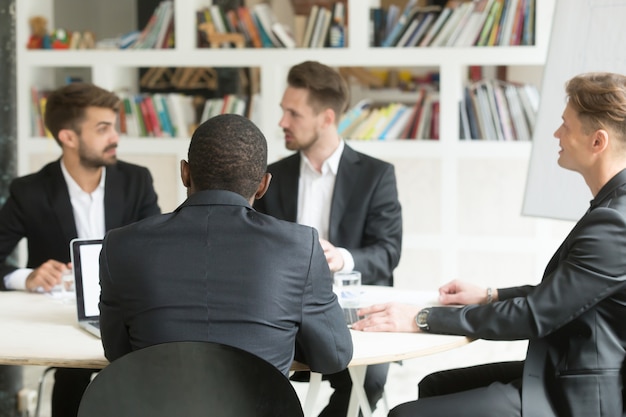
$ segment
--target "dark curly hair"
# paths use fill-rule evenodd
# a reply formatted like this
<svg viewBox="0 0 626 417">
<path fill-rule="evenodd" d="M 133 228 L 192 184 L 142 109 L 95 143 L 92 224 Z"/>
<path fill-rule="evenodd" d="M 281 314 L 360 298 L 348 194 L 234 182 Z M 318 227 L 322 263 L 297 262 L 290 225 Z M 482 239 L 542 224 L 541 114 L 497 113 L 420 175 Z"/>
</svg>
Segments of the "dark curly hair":
<svg viewBox="0 0 626 417">
<path fill-rule="evenodd" d="M 191 178 L 197 191 L 208 190 L 228 190 L 239 194 L 248 199 L 255 194 L 267 168 L 267 142 L 262 132 L 247 118 L 234 114 L 224 114 L 213 117 L 201 124 L 195 131 L 192 136 L 188 152 L 188 159 Z"/>
</svg>

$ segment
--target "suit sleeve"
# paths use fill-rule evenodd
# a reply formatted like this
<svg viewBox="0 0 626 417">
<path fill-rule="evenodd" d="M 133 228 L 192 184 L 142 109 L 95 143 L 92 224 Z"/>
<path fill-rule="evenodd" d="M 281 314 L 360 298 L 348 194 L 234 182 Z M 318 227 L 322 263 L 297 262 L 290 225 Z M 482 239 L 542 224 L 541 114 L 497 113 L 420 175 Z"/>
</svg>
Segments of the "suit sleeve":
<svg viewBox="0 0 626 417">
<path fill-rule="evenodd" d="M 16 247 L 18 243 L 24 234 L 21 230 L 21 221 L 18 206 L 11 196 L 10 196 L 0 211 L 0 290 L 6 290 L 4 281 L 4 277 L 18 268 L 8 263 L 7 260 Z"/>
<path fill-rule="evenodd" d="M 352 357 L 353 349 L 351 336 L 342 311 L 332 290 L 332 281 L 329 269 L 318 240 L 317 232 L 312 229 L 312 251 L 308 276 L 303 296 L 302 321 L 297 337 L 298 360 L 307 363 L 312 371 L 326 374 L 335 373 L 345 369 Z"/>
<path fill-rule="evenodd" d="M 558 259 L 553 257 L 554 268 L 549 269 L 539 285 L 510 290 L 512 294 L 529 291 L 527 295 L 510 298 L 487 305 L 471 305 L 460 308 L 442 307 L 433 307 L 428 320 L 430 331 L 437 333 L 457 334 L 493 340 L 517 340 L 539 338 L 547 336 L 593 308 L 599 303 L 618 292 L 626 290 L 626 220 L 615 209 L 597 208 L 585 216 L 576 226 L 562 247 Z"/>
<path fill-rule="evenodd" d="M 100 255 L 100 281 L 101 291 L 99 307 L 100 311 L 100 324 L 102 343 L 104 348 L 105 356 L 110 362 L 132 351 L 127 329 L 124 321 L 124 317 L 122 309 L 120 305 L 120 297 L 117 293 L 114 283 L 111 279 L 108 266 L 108 259 L 109 235 L 105 237 Z"/>
<path fill-rule="evenodd" d="M 355 269 L 362 273 L 363 284 L 377 284 L 380 279 L 390 279 L 400 260 L 402 236 L 402 217 L 401 208 L 398 197 L 395 173 L 393 165 L 385 164 L 386 168 L 380 176 L 378 181 L 374 183 L 374 190 L 367 210 L 361 248 L 346 248 L 352 254 L 355 264 Z"/>
</svg>

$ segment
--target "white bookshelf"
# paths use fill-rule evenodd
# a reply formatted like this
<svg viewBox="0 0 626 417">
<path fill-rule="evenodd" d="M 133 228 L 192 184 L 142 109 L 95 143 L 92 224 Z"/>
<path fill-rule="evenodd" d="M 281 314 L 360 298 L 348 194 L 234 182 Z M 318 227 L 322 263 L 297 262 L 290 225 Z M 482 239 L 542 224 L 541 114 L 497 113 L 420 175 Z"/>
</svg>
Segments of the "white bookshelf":
<svg viewBox="0 0 626 417">
<path fill-rule="evenodd" d="M 305 60 L 317 60 L 330 66 L 399 67 L 437 69 L 440 75 L 440 141 L 349 142 L 356 149 L 393 163 L 396 167 L 404 219 L 404 241 L 401 262 L 396 272 L 396 285 L 414 289 L 432 288 L 452 278 L 463 278 L 492 285 L 507 285 L 538 280 L 549 256 L 570 226 L 557 221 L 525 218 L 520 215 L 531 144 L 520 142 L 459 141 L 458 105 L 466 80 L 467 68 L 471 65 L 516 67 L 515 76 L 524 80 L 526 67 L 540 68 L 545 63 L 555 0 L 536 1 L 536 46 L 494 47 L 374 48 L 368 46 L 369 8 L 379 6 L 376 0 L 348 0 L 348 47 L 339 49 L 196 49 L 195 10 L 211 3 L 207 0 L 175 0 L 176 48 L 169 50 L 89 50 L 69 51 L 27 50 L 25 46 L 29 35 L 28 18 L 36 14 L 48 17 L 48 28 L 55 28 L 54 0 L 19 0 L 16 4 L 18 95 L 18 169 L 20 176 L 33 171 L 60 153 L 55 141 L 31 136 L 30 107 L 30 87 L 53 88 L 58 86 L 54 70 L 58 68 L 80 68 L 90 73 L 93 82 L 107 89 L 137 91 L 138 67 L 158 66 L 258 67 L 260 71 L 261 111 L 260 127 L 268 139 L 271 162 L 287 154 L 278 125 L 281 114 L 279 105 L 288 68 Z M 178 182 L 178 161 L 186 157 L 189 138 L 125 138 L 120 141 L 120 158 L 150 166 L 162 207 L 166 212 L 174 209 L 185 197 L 185 191 Z M 135 2 L 125 2 L 130 11 Z"/>
</svg>

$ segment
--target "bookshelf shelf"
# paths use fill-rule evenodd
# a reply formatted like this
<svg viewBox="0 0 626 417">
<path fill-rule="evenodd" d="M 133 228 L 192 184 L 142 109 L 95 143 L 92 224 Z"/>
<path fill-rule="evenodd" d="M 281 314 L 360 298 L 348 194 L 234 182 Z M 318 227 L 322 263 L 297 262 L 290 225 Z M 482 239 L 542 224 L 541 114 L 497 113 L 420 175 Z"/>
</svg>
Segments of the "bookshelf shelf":
<svg viewBox="0 0 626 417">
<path fill-rule="evenodd" d="M 58 73 L 66 69 L 87 72 L 91 81 L 110 90 L 138 92 L 139 67 L 187 67 L 258 68 L 260 75 L 260 108 L 262 112 L 257 123 L 268 139 L 270 162 L 286 155 L 278 122 L 281 116 L 279 104 L 289 67 L 305 60 L 317 60 L 333 67 L 384 67 L 437 71 L 439 76 L 440 121 L 439 140 L 348 141 L 353 148 L 396 164 L 402 209 L 406 214 L 403 258 L 396 274 L 398 284 L 417 289 L 432 288 L 432 284 L 459 277 L 468 253 L 475 248 L 458 237 L 464 231 L 466 179 L 492 165 L 501 172 L 485 184 L 477 184 L 472 191 L 481 196 L 490 191 L 502 194 L 501 182 L 510 182 L 510 190 L 503 208 L 485 212 L 484 217 L 471 221 L 486 223 L 499 216 L 499 221 L 516 225 L 523 224 L 523 239 L 534 241 L 532 229 L 545 241 L 536 243 L 537 248 L 546 248 L 545 237 L 559 239 L 560 235 L 542 229 L 543 223 L 518 220 L 519 208 L 507 213 L 509 201 L 519 201 L 531 148 L 530 142 L 459 141 L 459 102 L 468 79 L 467 72 L 469 66 L 543 66 L 546 59 L 553 9 L 556 0 L 536 1 L 535 46 L 387 48 L 369 46 L 369 9 L 380 6 L 380 0 L 347 0 L 347 46 L 342 48 L 277 48 L 209 49 L 196 47 L 196 10 L 211 4 L 211 0 L 178 0 L 174 1 L 175 45 L 172 49 L 145 50 L 26 50 L 29 33 L 28 18 L 35 15 L 47 16 L 49 28 L 55 28 L 55 0 L 19 0 L 16 4 L 16 24 L 18 87 L 18 173 L 22 175 L 33 171 L 60 153 L 54 140 L 31 136 L 31 87 L 55 88 L 65 81 Z M 186 158 L 188 136 L 173 138 L 146 138 L 126 137 L 121 140 L 119 150 L 121 158 L 149 166 L 155 175 L 155 183 L 163 211 L 173 210 L 186 196 L 176 177 L 179 161 Z M 480 235 L 485 252 L 502 253 L 502 241 Z M 134 1 L 110 0 L 110 7 L 133 7 Z M 166 165 L 173 173 L 168 183 L 162 171 Z M 431 277 L 421 283 L 413 281 L 415 275 Z M 380 99 L 391 100 L 393 95 Z"/>
</svg>

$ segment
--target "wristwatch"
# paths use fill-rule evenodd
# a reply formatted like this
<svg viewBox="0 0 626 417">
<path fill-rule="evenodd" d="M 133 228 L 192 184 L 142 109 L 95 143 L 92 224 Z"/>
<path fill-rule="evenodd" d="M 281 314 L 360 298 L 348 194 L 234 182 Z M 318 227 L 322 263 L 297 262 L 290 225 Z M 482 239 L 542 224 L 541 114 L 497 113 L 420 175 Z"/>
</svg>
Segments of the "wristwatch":
<svg viewBox="0 0 626 417">
<path fill-rule="evenodd" d="M 428 316 L 430 312 L 431 311 L 427 308 L 426 308 L 419 311 L 415 318 L 416 323 L 418 327 L 422 330 L 428 331 L 429 329 L 427 319 L 428 321 Z"/>
</svg>

